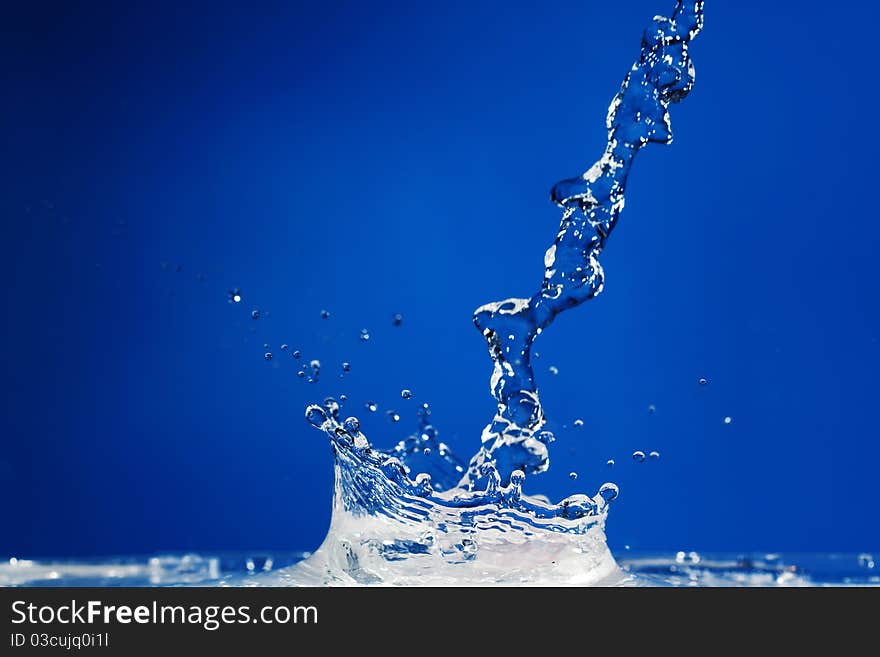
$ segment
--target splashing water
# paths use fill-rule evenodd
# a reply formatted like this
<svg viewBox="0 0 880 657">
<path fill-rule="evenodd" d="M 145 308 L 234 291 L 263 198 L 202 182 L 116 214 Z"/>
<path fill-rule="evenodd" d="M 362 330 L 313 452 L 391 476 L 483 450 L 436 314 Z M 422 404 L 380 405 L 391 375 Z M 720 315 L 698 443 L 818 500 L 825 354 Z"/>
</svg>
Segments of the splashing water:
<svg viewBox="0 0 880 657">
<path fill-rule="evenodd" d="M 592 299 L 603 290 L 604 274 L 598 258 L 623 211 L 626 181 L 635 155 L 646 144 L 672 142 L 669 105 L 683 100 L 694 84 L 694 70 L 687 48 L 703 26 L 703 1 L 678 2 L 671 18 L 655 17 L 643 33 L 640 56 L 626 76 L 607 113 L 608 142 L 603 155 L 582 175 L 553 185 L 550 199 L 563 210 L 557 238 L 544 255 L 545 275 L 534 295 L 489 303 L 475 310 L 474 323 L 486 340 L 493 363 L 491 390 L 498 412 L 483 431 L 481 448 L 466 465 L 439 438 L 427 405 L 421 406 L 419 430 L 386 453 L 375 449 L 361 430 L 357 417 L 340 421 L 338 404 L 310 405 L 305 412 L 309 422 L 329 435 L 336 460 L 333 514 L 327 539 L 315 554 L 283 574 L 283 582 L 298 584 L 370 584 L 609 583 L 623 577 L 605 543 L 604 524 L 609 503 L 619 495 L 616 484 L 604 483 L 595 495 L 575 494 L 555 504 L 541 496 L 523 494 L 525 478 L 548 470 L 551 433 L 543 429 L 546 422 L 531 361 L 532 344 L 560 312 Z M 365 328 L 360 339 L 370 338 Z"/>
</svg>

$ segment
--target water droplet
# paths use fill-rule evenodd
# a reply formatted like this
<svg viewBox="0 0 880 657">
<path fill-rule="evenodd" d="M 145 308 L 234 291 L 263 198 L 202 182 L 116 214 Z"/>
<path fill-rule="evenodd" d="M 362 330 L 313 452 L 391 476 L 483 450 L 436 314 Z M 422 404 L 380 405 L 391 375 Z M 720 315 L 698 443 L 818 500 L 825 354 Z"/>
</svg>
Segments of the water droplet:
<svg viewBox="0 0 880 657">
<path fill-rule="evenodd" d="M 398 313 L 399 314 L 394 314 L 392 318 L 392 325 L 395 326 L 399 326 L 401 325 L 403 321 L 403 317 L 402 315 Z"/>
<path fill-rule="evenodd" d="M 573 424 L 574 428 L 579 428 L 583 427 L 584 423 L 583 419 L 577 418 L 579 419 L 574 420 Z"/>
<path fill-rule="evenodd" d="M 569 473 L 569 478 L 572 480 L 576 480 L 578 477 L 578 473 L 573 471 Z"/>
<path fill-rule="evenodd" d="M 321 364 L 319 360 L 315 359 L 314 359 L 310 361 L 310 367 L 314 370 L 320 370 Z"/>
<path fill-rule="evenodd" d="M 550 366 L 549 366 L 548 370 L 551 375 L 557 375 L 559 371 L 557 367 L 552 365 Z"/>
<path fill-rule="evenodd" d="M 619 494 L 619 489 L 617 485 L 611 482 L 607 482 L 600 487 L 598 493 L 607 503 L 617 498 Z"/>
<path fill-rule="evenodd" d="M 378 410 L 378 406 L 375 402 L 371 401 L 367 401 L 365 405 L 365 406 L 369 411 L 374 412 Z"/>
<path fill-rule="evenodd" d="M 702 377 L 698 379 L 699 386 L 700 385 L 706 385 L 708 384 L 708 380 L 705 378 Z"/>
<path fill-rule="evenodd" d="M 411 399 L 413 395 L 410 389 L 402 389 L 400 394 L 403 399 Z"/>
<path fill-rule="evenodd" d="M 426 455 L 426 456 L 431 454 L 431 448 L 429 447 L 425 447 L 423 450 L 423 454 Z"/>
<path fill-rule="evenodd" d="M 324 410 L 320 407 L 316 405 L 310 405 L 306 410 L 306 418 L 309 423 L 318 428 L 322 428 L 325 423 L 329 421 L 329 419 Z"/>
<path fill-rule="evenodd" d="M 392 410 L 385 411 L 388 418 L 390 422 L 397 422 L 400 420 L 400 416 L 396 411 Z"/>
<path fill-rule="evenodd" d="M 268 352 L 264 353 L 264 359 L 267 361 L 271 361 L 273 357 L 273 355 L 271 352 Z"/>
<path fill-rule="evenodd" d="M 654 414 L 656 411 L 656 406 L 653 404 L 649 404 L 648 409 L 647 409 L 649 413 Z"/>
<path fill-rule="evenodd" d="M 609 459 L 606 463 L 607 466 L 609 467 L 613 467 L 615 464 L 615 460 L 613 459 Z"/>
<path fill-rule="evenodd" d="M 228 303 L 237 303 L 241 302 L 242 298 L 241 293 L 239 289 L 236 288 L 228 291 Z"/>
<path fill-rule="evenodd" d="M 723 423 L 726 424 L 726 425 L 731 423 L 732 421 L 732 417 L 728 416 L 725 416 L 723 419 Z"/>
<path fill-rule="evenodd" d="M 335 419 L 337 419 L 340 406 L 336 399 L 332 397 L 328 397 L 324 399 L 323 406 L 326 411 Z"/>
<path fill-rule="evenodd" d="M 661 454 L 657 451 L 651 451 L 648 456 L 652 459 L 655 460 L 659 460 Z"/>
<path fill-rule="evenodd" d="M 304 378 L 306 375 L 304 371 L 303 370 L 299 370 L 296 375 L 300 378 Z"/>
<path fill-rule="evenodd" d="M 260 318 L 261 314 L 259 309 L 253 309 L 251 313 L 251 315 L 254 320 L 258 320 Z"/>
<path fill-rule="evenodd" d="M 347 418 L 343 423 L 343 427 L 347 433 L 352 434 L 358 433 L 360 430 L 360 423 L 357 417 L 352 416 Z"/>
<path fill-rule="evenodd" d="M 291 355 L 292 355 L 293 358 L 298 359 L 301 357 L 301 351 L 297 350 L 294 350 Z"/>
<path fill-rule="evenodd" d="M 348 362 L 343 362 L 342 364 L 342 368 L 343 372 L 350 372 L 351 370 L 351 364 Z"/>
<path fill-rule="evenodd" d="M 546 445 L 553 443 L 556 439 L 554 434 L 548 430 L 544 430 L 539 432 L 536 436 L 537 440 L 538 440 Z"/>
<path fill-rule="evenodd" d="M 346 402 L 348 399 L 347 395 L 343 394 L 342 393 L 339 397 L 340 402 Z"/>
<path fill-rule="evenodd" d="M 642 451 L 638 450 L 633 452 L 632 456 L 633 460 L 640 463 L 645 461 L 646 457 L 645 453 Z"/>
<path fill-rule="evenodd" d="M 288 344 L 284 343 L 285 344 L 281 344 L 280 349 L 284 351 L 287 351 L 289 348 Z"/>
<path fill-rule="evenodd" d="M 320 312 L 320 317 L 323 319 L 327 319 L 330 317 L 330 313 L 327 309 L 322 309 Z"/>
<path fill-rule="evenodd" d="M 263 343 L 265 344 L 263 346 L 264 350 L 268 350 L 270 347 L 271 346 L 267 343 Z"/>
<path fill-rule="evenodd" d="M 367 329 L 362 329 L 360 333 L 360 340 L 365 342 L 369 340 L 370 339 L 370 335 Z"/>
</svg>

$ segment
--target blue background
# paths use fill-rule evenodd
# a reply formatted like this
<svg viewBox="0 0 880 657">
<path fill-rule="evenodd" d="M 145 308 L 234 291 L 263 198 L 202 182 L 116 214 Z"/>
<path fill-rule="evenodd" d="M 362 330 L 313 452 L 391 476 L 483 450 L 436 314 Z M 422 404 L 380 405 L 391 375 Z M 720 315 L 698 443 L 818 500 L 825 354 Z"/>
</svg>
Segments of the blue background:
<svg viewBox="0 0 880 657">
<path fill-rule="evenodd" d="M 468 457 L 494 408 L 488 391 L 489 359 L 470 314 L 482 302 L 532 294 L 543 276 L 542 256 L 558 229 L 559 213 L 547 200 L 553 182 L 584 171 L 603 151 L 605 109 L 638 52 L 641 29 L 654 14 L 671 12 L 672 0 L 621 2 L 329 3 L 178 7 L 168 4 L 28 3 L 3 20 L 2 205 L 4 411 L 0 420 L 0 496 L 4 503 L 0 551 L 11 556 L 76 556 L 180 550 L 315 549 L 329 522 L 332 469 L 328 441 L 302 419 L 305 404 L 345 392 L 374 444 L 390 445 L 415 427 L 415 405 L 428 400 L 444 441 Z M 538 342 L 541 393 L 557 436 L 551 471 L 526 486 L 555 498 L 615 480 L 623 491 L 607 523 L 613 549 L 858 551 L 880 547 L 876 371 L 880 363 L 876 210 L 876 4 L 855 2 L 831 13 L 827 2 L 709 2 L 705 30 L 692 47 L 698 82 L 692 95 L 671 110 L 676 143 L 641 152 L 629 182 L 626 211 L 602 258 L 608 279 L 602 297 L 560 317 Z M 318 385 L 302 381 L 283 341 L 324 365 Z M 635 449 L 660 451 L 661 460 L 637 465 L 629 456 Z M 227 289 L 241 288 L 242 303 L 227 304 Z M 386 420 L 387 408 L 402 412 L 399 425 Z M 351 361 L 352 374 L 339 380 L 341 362 Z M 374 415 L 362 408 L 368 398 L 381 405 Z"/>
</svg>

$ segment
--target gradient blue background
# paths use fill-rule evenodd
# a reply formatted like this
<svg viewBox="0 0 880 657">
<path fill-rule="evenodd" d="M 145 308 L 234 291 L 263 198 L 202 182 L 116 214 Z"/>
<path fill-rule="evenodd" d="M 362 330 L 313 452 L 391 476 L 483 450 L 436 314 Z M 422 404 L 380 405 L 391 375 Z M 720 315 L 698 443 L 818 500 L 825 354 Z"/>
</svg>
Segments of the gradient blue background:
<svg viewBox="0 0 880 657">
<path fill-rule="evenodd" d="M 558 230 L 559 212 L 546 200 L 552 182 L 584 171 L 603 150 L 605 110 L 638 51 L 641 29 L 654 14 L 671 12 L 673 0 L 623 2 L 273 3 L 176 7 L 171 4 L 26 3 L 4 19 L 2 40 L 2 217 L 4 407 L 0 427 L 0 497 L 4 504 L 0 553 L 19 556 L 76 556 L 180 550 L 315 549 L 329 522 L 332 469 L 328 442 L 302 419 L 305 404 L 344 392 L 375 444 L 390 445 L 415 426 L 415 404 L 430 401 L 443 438 L 467 457 L 494 408 L 488 392 L 489 358 L 470 316 L 481 303 L 533 292 L 541 279 L 543 252 Z M 833 12 L 827 2 L 708 2 L 705 30 L 693 46 L 697 88 L 672 114 L 675 144 L 643 150 L 630 179 L 625 213 L 603 257 L 608 282 L 602 297 L 561 317 L 537 344 L 542 397 L 558 435 L 551 472 L 526 485 L 555 498 L 616 480 L 623 492 L 607 523 L 613 549 L 855 551 L 880 548 L 877 420 L 880 317 L 875 250 L 880 241 L 876 212 L 876 4 L 855 2 Z M 301 381 L 282 341 L 324 364 L 319 385 Z M 660 462 L 632 463 L 634 449 L 661 451 Z M 231 287 L 242 288 L 242 304 L 226 303 Z M 396 426 L 384 417 L 389 407 L 404 415 Z M 337 377 L 344 359 L 354 368 L 344 381 Z M 270 343 L 277 357 L 265 363 L 262 343 Z M 577 416 L 586 420 L 582 430 L 563 429 Z M 362 409 L 368 398 L 381 404 L 376 415 Z M 414 401 L 400 400 L 402 386 L 414 390 Z"/>
</svg>

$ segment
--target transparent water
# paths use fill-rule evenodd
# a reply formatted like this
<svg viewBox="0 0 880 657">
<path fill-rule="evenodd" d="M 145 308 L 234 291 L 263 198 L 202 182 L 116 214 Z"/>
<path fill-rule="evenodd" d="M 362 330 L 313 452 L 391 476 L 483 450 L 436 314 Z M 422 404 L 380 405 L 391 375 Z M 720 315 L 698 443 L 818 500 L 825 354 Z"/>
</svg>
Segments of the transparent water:
<svg viewBox="0 0 880 657">
<path fill-rule="evenodd" d="M 12 559 L 0 563 L 0 586 L 273 586 L 289 583 L 291 570 L 310 556 L 308 552 L 284 553 L 246 553 L 207 555 L 176 555 L 136 556 L 90 561 L 48 560 L 33 561 Z M 617 555 L 618 570 L 600 583 L 609 586 L 774 586 L 880 586 L 880 566 L 870 554 L 702 554 L 681 551 L 676 553 L 636 554 Z"/>
<path fill-rule="evenodd" d="M 306 419 L 329 437 L 335 457 L 335 487 L 331 525 L 327 538 L 315 554 L 288 570 L 286 583 L 299 584 L 569 584 L 582 585 L 615 583 L 626 579 L 607 546 L 604 531 L 609 507 L 620 491 L 613 482 L 606 482 L 593 494 L 575 494 L 555 503 L 536 493 L 531 480 L 549 468 L 553 434 L 544 429 L 546 421 L 531 360 L 532 345 L 560 313 L 592 299 L 603 290 L 604 276 L 599 258 L 623 211 L 626 182 L 636 154 L 649 143 L 669 144 L 672 140 L 669 106 L 686 98 L 695 81 L 688 47 L 704 25 L 702 1 L 678 2 L 670 18 L 655 16 L 642 35 L 640 53 L 607 110 L 607 145 L 599 159 L 580 176 L 559 181 L 551 190 L 551 200 L 563 210 L 558 235 L 544 254 L 545 275 L 533 295 L 488 303 L 475 310 L 473 322 L 486 341 L 493 366 L 489 387 L 497 405 L 493 420 L 483 429 L 479 450 L 465 463 L 440 441 L 427 405 L 423 405 L 417 432 L 390 450 L 378 450 L 362 432 L 357 417 L 342 418 L 339 403 L 333 399 L 306 408 Z"/>
<path fill-rule="evenodd" d="M 871 555 L 702 555 L 691 552 L 651 555 L 611 554 L 605 538 L 606 521 L 619 489 L 609 481 L 594 491 L 552 501 L 540 495 L 540 474 L 548 469 L 554 436 L 548 431 L 532 361 L 532 346 L 560 313 L 583 304 L 603 291 L 604 277 L 599 258 L 622 213 L 628 175 L 637 152 L 650 143 L 669 144 L 673 140 L 669 107 L 685 98 L 695 82 L 689 47 L 703 26 L 703 1 L 678 2 L 670 18 L 654 17 L 642 35 L 640 52 L 607 110 L 608 146 L 584 174 L 560 181 L 551 189 L 551 199 L 563 212 L 558 233 L 544 256 L 545 274 L 533 294 L 484 304 L 474 312 L 474 324 L 486 341 L 493 366 L 489 386 L 497 407 L 472 458 L 462 459 L 440 440 L 440 431 L 432 424 L 429 405 L 422 406 L 414 434 L 389 449 L 378 449 L 362 431 L 357 417 L 343 415 L 340 401 L 330 398 L 306 408 L 306 420 L 328 438 L 333 451 L 335 477 L 331 525 L 323 544 L 313 553 L 165 555 L 94 561 L 31 561 L 11 559 L 0 565 L 0 585 L 38 585 L 426 585 L 449 586 L 500 585 L 711 586 L 880 585 L 880 574 Z M 302 361 L 298 376 L 315 381 L 320 375 L 320 361 Z M 635 452 L 634 459 L 659 458 L 659 454 Z M 233 289 L 229 302 L 238 303 L 242 296 Z M 366 329 L 360 339 L 371 339 Z"/>
</svg>

